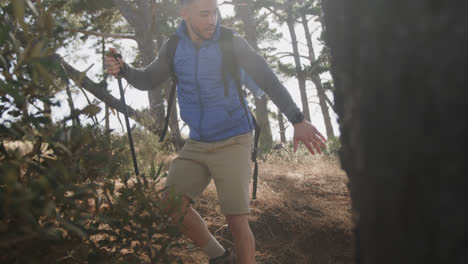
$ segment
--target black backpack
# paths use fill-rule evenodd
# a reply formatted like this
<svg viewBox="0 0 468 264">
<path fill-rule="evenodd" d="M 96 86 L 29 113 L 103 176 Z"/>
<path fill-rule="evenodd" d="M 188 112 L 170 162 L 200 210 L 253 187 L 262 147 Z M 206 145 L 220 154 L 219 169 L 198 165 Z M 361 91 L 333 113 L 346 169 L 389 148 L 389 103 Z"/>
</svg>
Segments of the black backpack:
<svg viewBox="0 0 468 264">
<path fill-rule="evenodd" d="M 234 53 L 233 42 L 233 31 L 227 27 L 221 26 L 220 29 L 220 46 L 223 58 L 222 68 L 224 84 L 224 92 L 225 96 L 229 96 L 228 83 L 228 76 L 232 76 L 235 82 L 239 98 L 246 113 L 246 118 L 248 118 L 248 108 L 243 99 L 242 85 L 239 73 L 239 67 Z M 175 98 L 177 79 L 174 69 L 174 59 L 179 38 L 174 33 L 169 39 L 167 45 L 167 60 L 169 64 L 171 79 L 172 77 L 172 83 L 167 106 L 167 112 L 163 129 L 160 138 L 160 142 L 163 141 L 168 129 L 170 114 Z M 253 182 L 253 200 L 256 199 L 258 176 L 258 163 L 256 158 L 257 156 L 258 145 L 260 133 L 260 127 L 252 114 L 252 125 L 249 121 L 250 128 L 254 127 L 255 131 L 254 138 L 254 146 L 251 158 L 255 165 L 254 167 Z"/>
</svg>

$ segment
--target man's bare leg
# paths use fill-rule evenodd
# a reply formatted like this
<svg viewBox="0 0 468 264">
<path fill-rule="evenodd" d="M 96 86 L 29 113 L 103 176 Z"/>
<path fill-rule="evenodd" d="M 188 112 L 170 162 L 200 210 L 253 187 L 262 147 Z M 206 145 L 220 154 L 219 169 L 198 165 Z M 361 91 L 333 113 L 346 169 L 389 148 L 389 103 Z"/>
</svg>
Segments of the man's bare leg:
<svg viewBox="0 0 468 264">
<path fill-rule="evenodd" d="M 214 258 L 220 256 L 224 254 L 225 250 L 214 237 L 209 231 L 205 222 L 197 212 L 190 206 L 190 202 L 188 198 L 183 197 L 183 201 L 181 210 L 178 210 L 171 215 L 175 220 L 180 219 L 181 213 L 185 212 L 182 222 L 182 231 L 184 235 L 192 240 L 196 246 L 200 247 L 204 251 L 207 253 L 210 258 Z"/>
<path fill-rule="evenodd" d="M 226 220 L 233 236 L 235 245 L 235 249 L 239 264 L 255 264 L 255 242 L 253 234 L 249 226 L 248 221 L 248 215 L 246 214 L 244 215 L 227 215 Z"/>
</svg>

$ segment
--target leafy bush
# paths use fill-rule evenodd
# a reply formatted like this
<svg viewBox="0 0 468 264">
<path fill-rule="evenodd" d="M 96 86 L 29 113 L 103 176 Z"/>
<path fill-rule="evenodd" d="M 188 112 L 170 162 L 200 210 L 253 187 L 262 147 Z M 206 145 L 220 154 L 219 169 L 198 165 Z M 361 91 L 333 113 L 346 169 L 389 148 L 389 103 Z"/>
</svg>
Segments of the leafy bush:
<svg viewBox="0 0 468 264">
<path fill-rule="evenodd" d="M 109 137 L 96 125 L 81 127 L 79 123 L 70 126 L 67 121 L 80 117 L 94 117 L 101 109 L 92 104 L 55 123 L 51 118 L 51 108 L 61 104 L 55 97 L 56 93 L 62 90 L 67 81 L 60 67 L 50 59 L 63 41 L 60 29 L 56 27 L 51 12 L 60 5 L 36 7 L 42 3 L 22 0 L 16 0 L 0 4 L 2 19 L 0 26 L 0 142 L 0 263 L 121 263 L 160 262 L 167 263 L 178 260 L 168 254 L 168 250 L 175 245 L 180 232 L 177 224 L 170 221 L 170 211 L 162 203 L 158 194 L 163 191 L 158 184 L 162 169 L 153 165 L 148 178 L 143 174 L 136 178 L 131 176 L 132 168 L 125 137 L 112 136 L 109 143 Z M 181 200 L 175 196 L 170 199 L 171 207 L 176 208 Z M 43 5 L 50 4 L 54 1 L 44 1 Z"/>
<path fill-rule="evenodd" d="M 340 151 L 341 147 L 341 142 L 339 137 L 331 137 L 333 138 L 329 138 L 326 143 L 327 147 L 326 151 L 325 153 L 330 157 L 337 157 Z"/>
</svg>

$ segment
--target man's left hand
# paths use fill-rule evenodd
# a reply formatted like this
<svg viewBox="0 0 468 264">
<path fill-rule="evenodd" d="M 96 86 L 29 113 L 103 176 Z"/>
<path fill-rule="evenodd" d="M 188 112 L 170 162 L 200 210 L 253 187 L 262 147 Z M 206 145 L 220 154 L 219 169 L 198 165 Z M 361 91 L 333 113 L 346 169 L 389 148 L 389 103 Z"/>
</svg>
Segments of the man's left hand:
<svg viewBox="0 0 468 264">
<path fill-rule="evenodd" d="M 325 142 L 326 140 L 324 136 L 310 123 L 305 120 L 300 123 L 294 124 L 294 139 L 293 137 L 294 145 L 294 152 L 296 152 L 299 144 L 299 142 L 305 143 L 304 144 L 312 154 L 318 153 L 322 153 L 322 148 L 326 148 Z"/>
</svg>

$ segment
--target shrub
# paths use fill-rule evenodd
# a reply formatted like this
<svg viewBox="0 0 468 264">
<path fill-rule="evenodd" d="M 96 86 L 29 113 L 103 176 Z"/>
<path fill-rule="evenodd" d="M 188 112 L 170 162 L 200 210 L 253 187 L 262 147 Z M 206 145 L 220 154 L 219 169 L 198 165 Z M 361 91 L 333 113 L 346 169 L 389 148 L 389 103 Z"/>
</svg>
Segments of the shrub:
<svg viewBox="0 0 468 264">
<path fill-rule="evenodd" d="M 34 9 L 23 1 L 19 0 L 0 5 L 2 20 L 0 27 L 0 126 L 0 263 L 7 263 L 108 263 L 169 262 L 178 260 L 168 254 L 168 249 L 175 246 L 179 234 L 178 225 L 171 223 L 168 210 L 163 207 L 158 194 L 164 190 L 157 186 L 162 167 L 158 171 L 154 167 L 149 180 L 143 173 L 139 178 L 131 177 L 132 171 L 131 161 L 122 137 L 113 135 L 110 145 L 106 134 L 96 125 L 81 126 L 69 125 L 67 121 L 79 117 L 93 117 L 101 110 L 96 105 L 90 105 L 63 119 L 53 122 L 51 118 L 51 108 L 61 104 L 54 96 L 61 90 L 61 67 L 50 60 L 61 41 L 50 12 L 51 8 Z M 180 198 L 173 196 L 170 201 L 175 208 L 180 202 Z"/>
<path fill-rule="evenodd" d="M 339 137 L 332 137 L 328 139 L 326 143 L 327 147 L 327 148 L 325 152 L 327 156 L 332 157 L 337 157 L 340 151 L 341 147 L 341 142 Z"/>
</svg>

